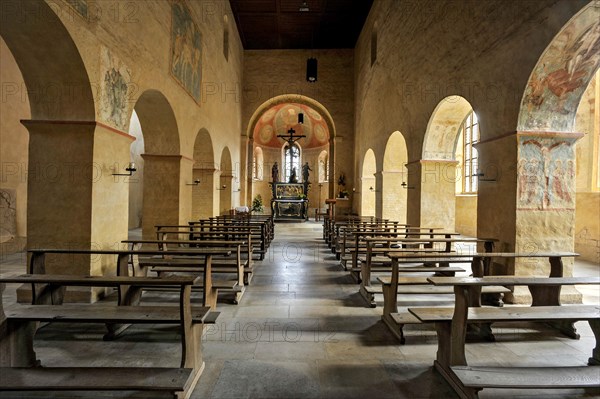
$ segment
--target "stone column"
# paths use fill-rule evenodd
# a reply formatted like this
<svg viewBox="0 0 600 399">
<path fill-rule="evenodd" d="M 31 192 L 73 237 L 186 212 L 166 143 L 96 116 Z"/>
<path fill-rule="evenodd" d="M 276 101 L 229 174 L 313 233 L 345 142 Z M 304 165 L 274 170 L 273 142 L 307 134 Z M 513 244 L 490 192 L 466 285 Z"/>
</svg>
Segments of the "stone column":
<svg viewBox="0 0 600 399">
<path fill-rule="evenodd" d="M 421 203 L 420 174 L 420 164 L 418 160 L 409 162 L 406 165 L 408 174 L 407 175 L 407 223 L 411 226 L 419 226 L 420 224 Z"/>
<path fill-rule="evenodd" d="M 216 170 L 213 166 L 212 168 L 193 168 L 193 179 L 200 179 L 200 185 L 192 187 L 192 219 L 197 220 L 215 216 L 218 212 L 216 194 L 218 191 L 215 190 L 216 184 L 215 179 Z"/>
<path fill-rule="evenodd" d="M 144 188 L 142 230 L 143 239 L 155 239 L 155 225 L 176 225 L 180 223 L 180 208 L 182 177 L 182 155 L 141 154 L 145 164 L 144 177 Z"/>
<path fill-rule="evenodd" d="M 336 163 L 336 141 L 342 138 L 338 139 L 330 136 L 329 143 L 329 179 L 328 179 L 330 183 L 328 189 L 328 198 L 332 199 L 337 197 L 337 180 L 339 176 L 338 173 L 342 170 L 338 170 Z M 346 181 L 349 182 L 348 177 L 346 174 Z"/>
<path fill-rule="evenodd" d="M 383 204 L 384 206 L 383 199 L 384 201 L 382 189 L 383 185 L 383 175 L 381 171 L 374 173 L 375 182 L 373 186 L 375 190 L 375 216 L 382 219 L 383 209 Z"/>
<path fill-rule="evenodd" d="M 583 135 L 574 133 L 534 132 L 517 132 L 518 158 L 516 204 L 516 226 L 515 251 L 528 253 L 545 252 L 574 252 L 575 218 L 575 142 Z M 548 276 L 550 268 L 548 260 L 539 258 L 527 259 L 520 258 L 515 261 L 514 274 L 524 276 Z M 565 302 L 581 302 L 581 294 L 575 290 L 564 287 L 561 297 Z M 574 258 L 563 258 L 564 276 L 572 276 Z M 520 302 L 521 298 L 516 294 L 515 301 Z M 527 297 L 529 293 L 524 291 Z"/>
<path fill-rule="evenodd" d="M 219 177 L 219 185 L 218 190 L 220 194 L 219 207 L 219 215 L 229 215 L 232 208 L 232 192 L 233 174 L 230 172 L 222 172 Z"/>
<path fill-rule="evenodd" d="M 574 144 L 582 135 L 575 133 L 537 132 L 514 132 L 503 136 L 483 141 L 477 145 L 480 158 L 485 161 L 481 166 L 484 175 L 479 183 L 478 214 L 478 236 L 500 239 L 495 251 L 520 252 L 534 254 L 538 252 L 574 252 L 575 184 L 575 155 Z M 497 262 L 492 266 L 492 273 L 522 276 L 548 276 L 550 268 L 547 258 L 520 258 L 515 261 Z M 514 295 L 505 295 L 506 302 L 527 303 L 532 299 L 526 287 L 516 287 Z M 561 294 L 562 302 L 581 302 L 581 294 L 572 287 L 563 287 Z M 564 276 L 572 276 L 573 258 L 564 258 Z"/>
<path fill-rule="evenodd" d="M 251 208 L 253 199 L 253 172 L 254 142 L 253 138 L 249 138 L 246 136 L 242 136 L 242 148 L 246 147 L 246 154 L 240 158 L 242 159 L 246 159 L 246 168 L 245 173 L 241 175 L 240 188 L 240 198 L 245 198 L 245 205 Z M 263 160 L 263 179 L 269 180 L 270 176 L 270 171 L 264 170 L 265 164 Z"/>
<path fill-rule="evenodd" d="M 421 160 L 417 163 L 413 165 L 417 168 L 417 174 L 421 177 L 420 184 L 414 186 L 415 190 L 419 190 L 420 206 L 420 216 L 418 222 L 418 226 L 429 227 L 440 227 L 447 231 L 454 231 L 455 227 L 455 195 L 456 169 L 457 161 L 451 160 Z M 414 217 L 410 224 L 415 225 Z"/>
<path fill-rule="evenodd" d="M 374 191 L 376 190 L 376 181 L 375 176 L 365 176 L 361 178 L 361 197 L 360 212 L 359 212 L 361 216 L 375 216 L 376 206 L 376 196 Z M 371 187 L 373 190 L 372 192 Z"/>
<path fill-rule="evenodd" d="M 128 134 L 94 121 L 51 121 L 30 120 L 21 122 L 29 129 L 28 202 L 27 216 L 28 249 L 41 248 L 108 249 L 116 246 L 128 235 L 128 211 L 129 177 L 111 175 L 115 173 L 124 173 L 130 158 L 130 145 L 133 139 Z M 53 274 L 69 274 L 96 275 L 114 273 L 114 259 L 109 257 L 61 256 L 47 256 L 47 272 Z M 66 300 L 77 300 L 92 301 L 99 295 L 100 291 L 84 288 L 69 291 Z M 18 301 L 27 301 L 30 293 L 29 288 L 18 290 Z"/>
<path fill-rule="evenodd" d="M 181 192 L 179 203 L 179 224 L 186 224 L 192 219 L 192 206 L 193 200 L 192 195 L 192 186 L 190 185 L 193 181 L 193 171 L 194 159 L 182 155 L 180 169 L 181 167 L 180 184 L 180 194 Z"/>
<path fill-rule="evenodd" d="M 383 208 L 380 217 L 398 221 L 401 223 L 406 223 L 407 211 L 407 188 L 402 186 L 403 178 L 405 178 L 405 173 L 401 171 L 382 171 L 382 176 L 381 195 Z"/>
</svg>

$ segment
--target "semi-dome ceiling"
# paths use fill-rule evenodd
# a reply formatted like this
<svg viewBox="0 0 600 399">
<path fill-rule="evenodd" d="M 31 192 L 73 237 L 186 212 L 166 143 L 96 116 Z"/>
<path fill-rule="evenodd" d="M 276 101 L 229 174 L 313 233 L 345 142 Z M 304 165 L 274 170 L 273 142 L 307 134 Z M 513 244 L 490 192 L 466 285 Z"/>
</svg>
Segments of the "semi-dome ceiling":
<svg viewBox="0 0 600 399">
<path fill-rule="evenodd" d="M 255 144 L 268 147 L 280 148 L 285 141 L 277 137 L 277 135 L 285 135 L 291 127 L 299 135 L 304 135 L 307 137 L 297 141 L 302 148 L 312 148 L 326 146 L 329 142 L 329 132 L 328 127 L 323 117 L 315 110 L 307 105 L 296 103 L 283 103 L 272 107 L 263 113 L 256 125 L 254 131 L 254 138 Z M 298 114 L 304 114 L 304 124 L 298 124 Z"/>
</svg>

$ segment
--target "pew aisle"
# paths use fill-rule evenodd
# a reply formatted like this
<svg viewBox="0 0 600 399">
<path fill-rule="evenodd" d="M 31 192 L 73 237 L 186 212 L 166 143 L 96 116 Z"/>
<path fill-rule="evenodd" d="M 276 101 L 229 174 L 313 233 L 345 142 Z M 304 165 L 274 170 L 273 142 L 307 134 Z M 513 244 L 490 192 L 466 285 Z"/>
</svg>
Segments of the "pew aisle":
<svg viewBox="0 0 600 399">
<path fill-rule="evenodd" d="M 429 325 L 405 326 L 409 344 L 401 346 L 381 320 L 381 306 L 369 309 L 357 291 L 356 282 L 342 268 L 322 239 L 322 224 L 312 222 L 277 225 L 275 238 L 264 260 L 256 262 L 254 276 L 240 305 L 231 304 L 225 296 L 219 301 L 218 309 L 221 313 L 216 324 L 206 328 L 203 351 L 206 367 L 191 398 L 396 398 L 456 398 L 454 391 L 432 367 L 437 347 L 436 334 Z M 179 341 L 175 330 L 168 326 L 156 327 L 133 326 L 119 339 L 108 344 L 102 341 L 103 327 L 74 325 L 68 334 L 50 325 L 39 330 L 35 343 L 39 356 L 50 366 L 68 363 L 74 366 L 113 362 L 117 357 L 125 367 L 144 359 L 144 365 L 177 365 L 179 358 Z M 557 355 L 566 366 L 586 364 L 594 339 L 588 324 L 576 323 L 581 339 L 577 341 L 559 335 L 541 326 L 498 331 L 497 341 L 470 344 L 467 349 L 474 362 L 491 366 L 516 364 L 534 366 L 557 361 Z M 481 398 L 503 398 L 517 395 L 521 398 L 571 398 L 584 396 L 584 390 L 533 391 L 523 390 L 482 391 Z M 1 257 L 0 273 L 25 273 L 26 254 L 15 254 Z M 3 393 L 1 398 L 67 398 L 82 397 L 81 393 Z M 143 393 L 123 392 L 87 395 L 96 398 L 153 398 L 162 396 Z M 598 275 L 600 266 L 576 260 L 575 276 Z M 600 304 L 599 286 L 582 287 L 585 304 Z M 14 301 L 16 285 L 10 285 L 5 292 L 4 303 Z M 160 301 L 166 293 L 152 293 L 143 299 Z M 450 300 L 453 296 L 444 296 L 433 305 Z M 536 358 L 525 358 L 529 352 L 536 352 Z M 139 233 L 134 231 L 130 239 L 139 238 Z"/>
</svg>

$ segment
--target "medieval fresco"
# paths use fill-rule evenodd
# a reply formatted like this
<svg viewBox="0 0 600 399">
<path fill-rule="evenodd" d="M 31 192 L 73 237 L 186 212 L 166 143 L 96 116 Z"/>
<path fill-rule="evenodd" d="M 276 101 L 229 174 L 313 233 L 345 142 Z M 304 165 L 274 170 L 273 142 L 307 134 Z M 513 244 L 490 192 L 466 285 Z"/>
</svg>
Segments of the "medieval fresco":
<svg viewBox="0 0 600 399">
<path fill-rule="evenodd" d="M 600 7 L 588 7 L 584 12 L 570 22 L 555 38 L 539 60 L 530 77 L 521 105 L 521 112 L 519 116 L 519 130 L 572 131 L 579 99 L 600 63 Z"/>
<path fill-rule="evenodd" d="M 307 136 L 297 141 L 302 148 L 314 148 L 329 145 L 329 130 L 325 120 L 319 113 L 312 108 L 303 104 L 295 103 L 282 103 L 274 106 L 265 111 L 258 121 L 254 129 L 254 137 L 255 143 L 267 147 L 280 148 L 284 142 L 276 135 L 286 135 L 289 130 L 294 128 L 295 134 Z M 298 124 L 298 114 L 304 114 L 303 120 L 303 124 Z"/>
<path fill-rule="evenodd" d="M 517 207 L 521 210 L 573 210 L 575 206 L 575 182 L 574 139 L 562 139 L 522 136 L 519 141 L 518 182 Z"/>
<path fill-rule="evenodd" d="M 202 64 L 201 35 L 199 30 L 192 18 L 190 12 L 184 4 L 175 1 L 172 5 L 171 53 L 171 57 L 170 70 L 171 74 L 185 90 L 189 94 L 190 94 L 198 104 L 201 98 L 201 72 Z"/>
<path fill-rule="evenodd" d="M 455 145 L 458 137 L 457 124 L 462 123 L 455 118 L 447 119 L 441 119 L 441 118 L 435 121 L 438 123 L 428 131 L 427 142 L 427 146 L 424 152 L 424 159 L 441 160 L 454 160 L 455 152 Z"/>
<path fill-rule="evenodd" d="M 127 66 L 121 62 L 117 56 L 109 51 L 107 47 L 101 47 L 101 75 L 103 79 L 100 83 L 100 105 L 99 109 L 100 115 L 100 119 L 110 125 L 122 131 L 126 131 L 128 123 L 130 91 L 132 89 L 131 80 L 132 82 L 131 73 Z"/>
<path fill-rule="evenodd" d="M 461 125 L 472 109 L 471 105 L 467 100 L 460 96 L 448 96 L 441 101 L 437 106 L 428 125 L 423 144 L 423 159 L 436 160 L 454 160 L 459 132 Z"/>
</svg>

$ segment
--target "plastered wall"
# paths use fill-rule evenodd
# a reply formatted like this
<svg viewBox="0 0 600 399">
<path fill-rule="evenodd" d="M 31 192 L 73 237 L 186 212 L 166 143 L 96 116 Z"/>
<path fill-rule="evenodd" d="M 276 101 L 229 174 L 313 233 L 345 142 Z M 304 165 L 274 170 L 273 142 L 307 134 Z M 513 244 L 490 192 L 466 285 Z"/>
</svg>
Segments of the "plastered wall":
<svg viewBox="0 0 600 399">
<path fill-rule="evenodd" d="M 422 1 L 417 8 L 414 3 L 389 0 L 375 1 L 355 49 L 355 115 L 356 134 L 355 158 L 361 159 L 369 147 L 375 152 L 378 171 L 382 170 L 381 162 L 389 136 L 397 130 L 403 134 L 407 144 L 409 162 L 421 159 L 424 137 L 434 110 L 447 96 L 460 95 L 470 103 L 479 117 L 482 140 L 503 136 L 516 130 L 523 92 L 532 71 L 544 50 L 567 21 L 585 5 L 588 1 L 542 1 L 530 2 L 508 1 Z M 495 141 L 480 147 L 480 154 L 484 162 L 498 167 L 502 177 L 501 181 L 480 186 L 478 206 L 477 235 L 496 237 L 501 241 L 499 248 L 514 250 L 516 231 L 515 221 L 516 149 L 514 137 Z M 430 206 L 435 207 L 435 199 L 426 197 L 417 189 L 408 191 L 409 223 L 418 224 L 420 220 L 410 219 Z M 377 58 L 372 63 L 371 50 L 373 27 L 377 23 Z M 409 168 L 409 184 L 419 185 L 419 168 Z M 456 212 L 453 205 L 448 212 Z"/>
<path fill-rule="evenodd" d="M 162 179 L 155 187 L 170 187 L 169 196 L 177 202 L 167 212 L 174 223 L 189 220 L 192 212 L 192 173 L 194 140 L 202 128 L 210 135 L 216 163 L 226 146 L 238 166 L 241 153 L 241 87 L 243 60 L 242 47 L 227 0 L 185 1 L 186 12 L 201 37 L 201 78 L 198 97 L 194 98 L 171 71 L 171 61 L 177 53 L 171 39 L 173 2 L 155 0 L 126 2 L 119 1 L 85 2 L 88 9 L 73 8 L 68 1 L 8 1 L 3 9 L 13 22 L 4 25 L 2 33 L 11 49 L 17 49 L 16 64 L 2 41 L 2 85 L 3 89 L 1 137 L 2 161 L 27 164 L 27 130 L 19 123 L 21 119 L 40 119 L 54 121 L 43 129 L 36 127 L 46 137 L 37 139 L 54 150 L 43 159 L 47 165 L 58 152 L 54 147 L 77 148 L 77 133 L 87 129 L 71 127 L 72 121 L 98 122 L 97 130 L 91 134 L 85 156 L 63 157 L 58 162 L 80 162 L 79 171 L 90 165 L 103 175 L 82 182 L 82 190 L 89 194 L 84 201 L 70 197 L 55 201 L 42 201 L 47 197 L 73 184 L 65 179 L 55 182 L 54 187 L 38 181 L 35 190 L 37 198 L 30 202 L 30 208 L 41 207 L 30 215 L 52 215 L 52 220 L 66 221 L 62 227 L 72 232 L 70 215 L 75 209 L 90 220 L 78 220 L 84 231 L 81 237 L 103 247 L 127 236 L 128 220 L 132 216 L 131 227 L 139 225 L 139 203 L 129 213 L 129 182 L 114 182 L 111 173 L 122 172 L 130 157 L 130 138 L 126 137 L 132 112 L 139 105 L 138 99 L 153 92 L 145 106 L 157 106 L 154 115 L 158 120 L 165 114 L 173 115 L 170 123 L 159 124 L 158 135 L 149 135 L 141 129 L 147 154 L 177 156 L 181 159 L 160 170 L 160 165 L 152 165 L 157 174 L 146 178 Z M 11 179 L 1 182 L 18 190 L 18 234 L 25 235 L 26 196 L 25 185 Z M 51 236 L 56 226 L 35 222 L 37 239 Z M 18 71 L 24 67 L 28 72 L 30 88 L 21 83 L 9 92 L 4 91 L 7 82 L 24 82 Z M 27 89 L 35 91 L 35 113 L 28 114 L 29 103 L 25 101 Z M 93 112 L 88 112 L 85 94 L 88 90 L 93 96 Z M 62 131 L 72 132 L 72 137 L 60 135 L 60 142 L 50 140 Z M 161 209 L 150 204 L 144 204 L 155 217 Z M 227 57 L 224 50 L 224 32 L 229 31 Z M 239 204 L 239 192 L 232 192 L 232 205 Z M 39 65 L 48 65 L 48 73 L 31 74 L 40 70 Z M 69 87 L 58 72 L 72 79 Z M 54 38 L 60 38 L 50 47 L 44 42 Z M 141 127 L 151 124 L 140 116 Z M 139 142 L 134 145 L 137 158 L 140 149 Z M 159 97 L 165 101 L 158 105 L 153 99 Z M 45 157 L 39 148 L 34 156 Z M 77 68 L 85 72 L 77 74 Z"/>
<path fill-rule="evenodd" d="M 16 200 L 13 204 L 15 212 L 16 231 L 11 231 L 9 236 L 16 237 L 3 244 L 7 247 L 1 252 L 13 252 L 22 248 L 27 234 L 26 218 L 27 214 L 27 184 L 29 132 L 19 121 L 30 117 L 29 101 L 25 90 L 23 77 L 12 54 L 6 45 L 5 41 L 0 38 L 0 82 L 1 86 L 0 117 L 0 189 L 6 189 L 15 190 Z"/>
<path fill-rule="evenodd" d="M 322 104 L 331 115 L 335 128 L 335 162 L 333 170 L 336 177 L 342 172 L 346 174 L 347 188 L 351 192 L 353 179 L 354 165 L 353 149 L 354 145 L 354 83 L 353 78 L 354 58 L 352 49 L 335 49 L 332 50 L 245 50 L 244 55 L 244 78 L 242 124 L 246 130 L 254 113 L 259 106 L 273 97 L 289 94 L 305 96 Z M 309 84 L 306 79 L 306 61 L 310 56 L 318 59 L 318 82 Z M 317 201 L 311 198 L 312 204 Z M 270 169 L 265 171 L 270 175 Z M 316 175 L 316 169 L 312 173 Z"/>
<path fill-rule="evenodd" d="M 599 70 L 586 90 L 579 105 L 576 122 L 576 130 L 585 134 L 577 143 L 576 150 L 576 163 L 577 167 L 576 182 L 575 239 L 575 251 L 581 254 L 581 258 L 590 261 L 600 264 L 600 188 L 597 181 L 598 177 L 599 159 L 598 147 L 600 143 L 600 88 L 598 82 Z"/>
</svg>

